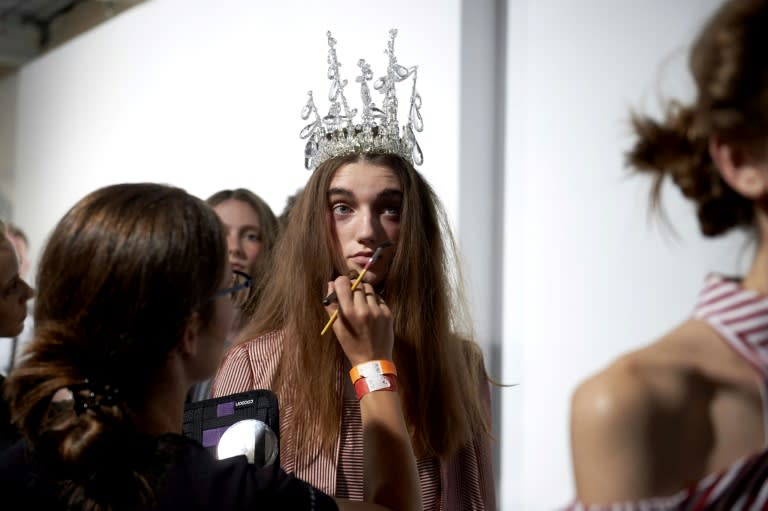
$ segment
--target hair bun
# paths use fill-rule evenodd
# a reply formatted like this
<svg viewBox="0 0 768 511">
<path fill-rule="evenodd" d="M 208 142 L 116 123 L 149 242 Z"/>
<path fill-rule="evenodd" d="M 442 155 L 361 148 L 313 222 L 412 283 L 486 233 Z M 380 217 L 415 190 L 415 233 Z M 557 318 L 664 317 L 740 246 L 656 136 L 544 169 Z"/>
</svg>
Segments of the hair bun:
<svg viewBox="0 0 768 511">
<path fill-rule="evenodd" d="M 632 124 L 637 137 L 634 147 L 627 154 L 627 164 L 640 172 L 654 174 L 654 183 L 651 193 L 651 205 L 656 208 L 660 202 L 661 186 L 667 174 L 685 196 L 696 204 L 697 214 L 701 231 L 706 236 L 717 236 L 734 227 L 751 225 L 754 217 L 752 203 L 738 194 L 724 181 L 709 154 L 708 137 L 696 129 L 696 114 L 692 108 L 673 102 L 668 107 L 664 123 L 648 117 L 633 115 Z"/>
</svg>

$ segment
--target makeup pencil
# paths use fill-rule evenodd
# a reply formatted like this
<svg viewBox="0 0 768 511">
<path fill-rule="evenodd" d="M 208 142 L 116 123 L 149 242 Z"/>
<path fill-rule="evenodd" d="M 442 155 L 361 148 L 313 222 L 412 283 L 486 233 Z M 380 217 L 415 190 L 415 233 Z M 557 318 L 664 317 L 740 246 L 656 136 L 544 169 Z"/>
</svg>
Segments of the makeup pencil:
<svg viewBox="0 0 768 511">
<path fill-rule="evenodd" d="M 377 247 L 376 249 L 358 276 L 351 285 L 351 290 L 354 291 L 362 281 L 363 278 L 369 269 L 379 258 L 384 249 L 394 244 L 393 242 L 388 240 Z M 331 316 L 321 332 L 321 336 L 325 334 L 331 327 L 338 316 L 338 309 Z M 336 293 L 334 292 L 323 298 L 323 305 L 330 305 L 336 298 Z"/>
</svg>

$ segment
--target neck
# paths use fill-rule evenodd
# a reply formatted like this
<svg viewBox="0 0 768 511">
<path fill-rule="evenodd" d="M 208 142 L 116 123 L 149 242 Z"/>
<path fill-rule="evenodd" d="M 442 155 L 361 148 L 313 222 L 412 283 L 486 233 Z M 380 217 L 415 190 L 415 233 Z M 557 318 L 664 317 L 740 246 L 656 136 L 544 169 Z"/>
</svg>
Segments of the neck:
<svg viewBox="0 0 768 511">
<path fill-rule="evenodd" d="M 177 365 L 177 361 L 169 360 L 166 368 L 159 370 L 160 378 L 153 387 L 144 405 L 137 413 L 137 425 L 141 432 L 154 436 L 158 436 L 167 433 L 174 433 L 181 434 L 185 399 L 190 386 L 183 373 Z"/>
<path fill-rule="evenodd" d="M 242 312 L 242 310 L 238 310 L 235 317 L 232 322 L 232 325 L 228 333 L 227 340 L 230 343 L 234 343 L 238 338 L 245 326 L 246 322 L 245 318 Z"/>
<path fill-rule="evenodd" d="M 743 281 L 743 287 L 759 293 L 768 296 L 768 216 L 760 209 L 756 209 L 756 216 L 757 232 L 759 241 L 757 250 L 750 269 Z"/>
</svg>

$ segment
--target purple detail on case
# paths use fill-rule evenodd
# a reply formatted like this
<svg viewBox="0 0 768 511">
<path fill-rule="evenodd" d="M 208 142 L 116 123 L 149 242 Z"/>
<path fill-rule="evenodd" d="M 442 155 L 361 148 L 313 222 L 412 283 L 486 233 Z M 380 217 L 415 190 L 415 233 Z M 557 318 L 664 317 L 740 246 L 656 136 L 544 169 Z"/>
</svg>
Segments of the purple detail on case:
<svg viewBox="0 0 768 511">
<path fill-rule="evenodd" d="M 229 415 L 233 415 L 235 411 L 235 403 L 232 401 L 226 402 L 218 404 L 216 409 L 216 413 L 217 417 L 227 416 Z"/>
<path fill-rule="evenodd" d="M 209 447 L 217 445 L 223 433 L 228 429 L 228 425 L 223 427 L 215 428 L 214 429 L 204 430 L 202 436 L 202 442 L 201 442 L 204 447 Z"/>
</svg>

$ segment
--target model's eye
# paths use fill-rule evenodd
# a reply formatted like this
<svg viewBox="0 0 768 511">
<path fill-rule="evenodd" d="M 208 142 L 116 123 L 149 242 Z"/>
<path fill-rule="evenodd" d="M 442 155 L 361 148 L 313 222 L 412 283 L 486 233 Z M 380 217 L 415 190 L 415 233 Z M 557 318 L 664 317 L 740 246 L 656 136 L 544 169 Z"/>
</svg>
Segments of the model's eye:
<svg viewBox="0 0 768 511">
<path fill-rule="evenodd" d="M 402 206 L 401 201 L 388 201 L 381 204 L 380 209 L 383 215 L 390 217 L 397 217 L 401 214 Z"/>
<path fill-rule="evenodd" d="M 350 207 L 345 204 L 337 204 L 332 207 L 333 214 L 344 215 L 348 215 L 352 211 Z"/>
<path fill-rule="evenodd" d="M 243 237 L 248 241 L 253 242 L 257 242 L 261 241 L 261 238 L 260 233 L 253 231 L 247 231 L 244 235 Z"/>
</svg>

